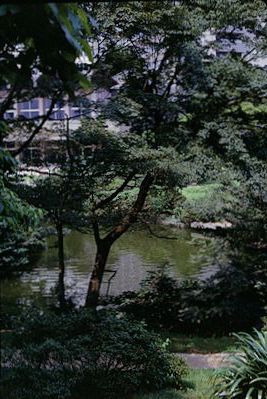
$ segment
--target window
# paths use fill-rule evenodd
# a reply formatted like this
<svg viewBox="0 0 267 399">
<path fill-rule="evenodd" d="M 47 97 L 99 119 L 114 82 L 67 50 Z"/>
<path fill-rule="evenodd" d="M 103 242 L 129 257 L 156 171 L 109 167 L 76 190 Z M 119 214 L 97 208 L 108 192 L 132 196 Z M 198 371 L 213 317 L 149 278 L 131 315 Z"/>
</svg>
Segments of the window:
<svg viewBox="0 0 267 399">
<path fill-rule="evenodd" d="M 71 117 L 74 119 L 78 119 L 80 118 L 81 110 L 79 107 L 71 107 L 70 116 Z"/>
<path fill-rule="evenodd" d="M 12 120 L 15 119 L 15 110 L 7 110 L 4 114 L 4 119 L 8 120 Z"/>
<path fill-rule="evenodd" d="M 18 110 L 19 116 L 26 117 L 24 118 L 30 119 L 35 118 L 39 116 L 39 100 L 37 99 L 32 99 L 32 100 L 19 103 L 18 106 Z"/>
<path fill-rule="evenodd" d="M 61 120 L 65 118 L 65 112 L 63 108 L 63 103 L 60 101 L 58 101 L 53 109 L 53 111 L 49 118 L 51 120 Z M 47 112 L 49 109 L 51 105 L 51 100 L 49 99 L 45 99 L 45 111 Z"/>
</svg>

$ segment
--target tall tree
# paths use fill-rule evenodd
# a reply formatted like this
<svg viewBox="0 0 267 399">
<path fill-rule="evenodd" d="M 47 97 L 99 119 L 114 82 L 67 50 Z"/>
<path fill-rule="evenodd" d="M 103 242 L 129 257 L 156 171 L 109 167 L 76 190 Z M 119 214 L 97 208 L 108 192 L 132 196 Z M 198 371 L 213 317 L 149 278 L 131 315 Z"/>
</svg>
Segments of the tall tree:
<svg viewBox="0 0 267 399">
<path fill-rule="evenodd" d="M 99 233 L 99 219 L 95 211 L 93 224 L 97 246 L 97 255 L 88 290 L 87 305 L 96 304 L 108 254 L 112 245 L 137 219 L 143 209 L 149 194 L 155 185 L 170 182 L 175 174 L 180 182 L 184 178 L 181 165 L 190 164 L 201 164 L 203 158 L 210 159 L 210 163 L 218 157 L 242 171 L 245 179 L 248 163 L 251 171 L 257 164 L 265 168 L 260 159 L 256 160 L 252 153 L 253 146 L 247 142 L 249 133 L 244 134 L 244 126 L 251 132 L 244 106 L 245 99 L 255 95 L 254 103 L 264 101 L 261 97 L 265 89 L 265 72 L 247 60 L 248 54 L 241 53 L 234 45 L 228 52 L 228 57 L 220 61 L 217 55 L 220 49 L 229 44 L 236 45 L 234 33 L 238 33 L 239 43 L 247 45 L 247 53 L 251 52 L 256 59 L 263 50 L 262 42 L 265 32 L 266 7 L 261 0 L 256 5 L 249 2 L 227 2 L 229 8 L 225 14 L 225 6 L 216 1 L 215 14 L 209 1 L 176 2 L 166 1 L 136 2 L 89 4 L 89 10 L 95 17 L 100 27 L 96 41 L 94 59 L 95 71 L 92 76 L 93 84 L 114 86 L 114 79 L 118 84 L 114 87 L 115 95 L 102 110 L 103 115 L 123 125 L 128 137 L 143 138 L 145 143 L 142 157 L 147 161 L 142 168 L 132 169 L 125 175 L 121 185 L 117 185 L 111 195 L 103 200 L 102 205 L 111 205 L 128 185 L 133 173 L 140 176 L 136 183 L 138 187 L 135 200 L 117 224 L 102 238 Z M 254 119 L 254 133 L 259 140 L 265 127 L 256 128 Z M 175 156 L 169 156 L 168 161 L 162 154 L 171 153 L 175 148 Z M 149 162 L 152 153 L 157 159 L 156 165 Z M 211 33 L 216 36 L 214 41 L 206 39 Z M 165 174 L 160 174 L 163 163 L 165 167 Z M 256 85 L 260 78 L 262 85 L 261 89 Z M 214 134 L 207 133 L 213 127 Z M 159 184 L 158 176 L 164 176 Z M 210 51 L 216 47 L 215 54 Z M 252 51 L 252 44 L 257 47 Z M 246 89 L 247 84 L 251 92 Z"/>
<path fill-rule="evenodd" d="M 104 122 L 99 119 L 95 121 L 89 120 L 83 121 L 82 126 L 72 135 L 72 143 L 75 155 L 74 160 L 74 169 L 80 173 L 81 189 L 88 193 L 88 198 L 85 205 L 89 224 L 93 230 L 97 249 L 93 270 L 89 285 L 86 304 L 96 306 L 108 256 L 111 248 L 115 241 L 121 237 L 137 220 L 143 210 L 149 194 L 158 187 L 164 189 L 173 194 L 173 190 L 179 182 L 179 175 L 174 168 L 177 162 L 176 152 L 172 149 L 161 147 L 154 149 L 147 145 L 146 137 L 139 137 L 121 134 L 117 132 L 112 132 L 105 127 Z M 147 204 L 151 211 L 151 205 Z"/>
<path fill-rule="evenodd" d="M 191 50 L 197 52 L 196 40 L 202 30 L 202 26 L 191 23 L 194 17 L 184 6 L 177 5 L 169 1 L 163 2 L 148 2 L 102 3 L 89 5 L 89 10 L 98 22 L 99 30 L 95 38 L 94 71 L 92 75 L 92 83 L 98 85 L 114 85 L 114 80 L 121 84 L 114 97 L 103 111 L 104 116 L 125 125 L 132 154 L 136 156 L 136 161 L 133 165 L 134 156 L 129 156 L 124 159 L 116 176 L 117 181 L 111 194 L 106 196 L 92 207 L 92 220 L 97 249 L 95 262 L 89 285 L 86 304 L 96 306 L 108 254 L 113 243 L 135 223 L 144 207 L 148 196 L 152 189 L 159 185 L 172 188 L 177 184 L 178 173 L 174 172 L 173 166 L 177 163 L 177 156 L 171 139 L 178 134 L 177 120 L 183 115 L 182 104 L 177 101 L 177 96 L 182 99 L 183 95 L 176 90 L 183 76 L 186 84 L 190 85 L 190 80 L 193 76 L 190 59 Z M 133 180 L 136 187 L 136 198 L 130 202 L 124 213 L 102 238 L 98 224 L 102 221 L 99 214 L 100 209 L 114 207 L 123 192 Z M 186 138 L 183 134 L 179 139 L 181 146 L 186 145 Z M 201 66 L 198 72 L 201 76 Z"/>
</svg>

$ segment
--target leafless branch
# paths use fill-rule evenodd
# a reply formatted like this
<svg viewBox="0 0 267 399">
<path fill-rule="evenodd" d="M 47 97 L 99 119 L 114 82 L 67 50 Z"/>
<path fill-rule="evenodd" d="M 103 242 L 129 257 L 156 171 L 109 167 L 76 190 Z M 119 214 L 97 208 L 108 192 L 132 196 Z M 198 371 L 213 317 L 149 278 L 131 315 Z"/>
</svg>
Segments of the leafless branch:
<svg viewBox="0 0 267 399">
<path fill-rule="evenodd" d="M 148 172 L 143 179 L 141 184 L 139 190 L 136 200 L 132 208 L 128 214 L 123 218 L 119 224 L 112 229 L 110 233 L 108 233 L 104 239 L 107 242 L 111 245 L 123 234 L 127 231 L 132 224 L 136 222 L 139 214 L 142 210 L 146 200 L 147 196 L 152 185 L 154 180 L 154 175 Z"/>
<path fill-rule="evenodd" d="M 101 201 L 100 201 L 95 205 L 94 210 L 96 210 L 102 208 L 108 204 L 120 194 L 132 179 L 135 175 L 136 173 L 134 170 L 124 181 L 113 193 Z"/>
<path fill-rule="evenodd" d="M 53 109 L 59 97 L 60 93 L 58 93 L 58 95 L 53 98 L 51 102 L 50 106 L 47 112 L 43 117 L 39 125 L 35 127 L 35 128 L 28 139 L 24 142 L 21 145 L 13 154 L 16 156 L 20 154 L 25 148 L 27 148 L 34 138 L 39 132 L 41 130 L 45 123 L 49 118 L 53 111 Z"/>
</svg>

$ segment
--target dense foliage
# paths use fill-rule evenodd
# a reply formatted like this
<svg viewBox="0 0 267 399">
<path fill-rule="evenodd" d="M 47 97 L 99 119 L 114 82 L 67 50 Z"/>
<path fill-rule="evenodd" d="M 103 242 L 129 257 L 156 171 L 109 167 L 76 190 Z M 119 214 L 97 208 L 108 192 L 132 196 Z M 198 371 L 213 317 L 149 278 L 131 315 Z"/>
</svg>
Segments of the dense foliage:
<svg viewBox="0 0 267 399">
<path fill-rule="evenodd" d="M 90 70 L 94 89 L 102 88 L 109 90 L 109 100 L 94 104 L 96 121 L 84 121 L 81 127 L 72 137 L 80 151 L 75 164 L 71 158 L 66 160 L 74 171 L 83 164 L 85 173 L 80 173 L 84 178 L 79 187 L 74 187 L 76 193 L 82 192 L 84 186 L 90 187 L 86 197 L 89 204 L 90 226 L 94 228 L 97 250 L 94 272 L 94 302 L 96 303 L 106 262 L 111 246 L 123 234 L 142 216 L 149 202 L 154 205 L 148 209 L 151 217 L 152 211 L 181 214 L 182 219 L 223 217 L 225 210 L 219 203 L 219 211 L 210 212 L 213 199 L 203 209 L 190 203 L 182 211 L 179 201 L 179 189 L 189 184 L 216 180 L 219 184 L 225 177 L 225 169 L 231 169 L 230 180 L 239 173 L 240 184 L 238 209 L 255 209 L 261 220 L 265 218 L 266 208 L 265 194 L 266 172 L 265 153 L 263 149 L 265 144 L 266 88 L 266 72 L 241 55 L 236 46 L 241 41 L 248 51 L 255 46 L 255 59 L 263 54 L 264 46 L 260 46 L 266 34 L 263 26 L 266 10 L 262 2 L 258 1 L 256 6 L 247 2 L 228 5 L 231 12 L 225 13 L 225 7 L 216 1 L 216 16 L 212 13 L 208 2 L 136 1 L 132 2 L 90 2 L 83 5 L 83 12 L 76 6 L 58 6 L 58 13 L 48 5 L 39 12 L 50 13 L 59 20 L 53 29 L 61 29 L 68 16 L 71 20 L 71 34 L 86 33 L 86 39 L 92 42 L 93 54 Z M 119 217 L 107 234 L 103 235 L 103 214 L 111 219 L 114 214 Z M 84 27 L 84 11 L 98 22 L 93 24 L 92 37 L 88 37 L 90 31 Z M 107 134 L 104 124 L 109 119 L 117 129 L 111 134 Z M 247 215 L 243 210 L 235 220 L 240 221 Z M 227 212 L 238 203 L 230 200 Z M 218 54 L 225 47 L 230 48 L 222 57 Z M 78 41 L 82 49 L 85 43 L 83 35 Z M 134 196 L 129 190 L 129 186 L 134 188 Z M 81 21 L 72 18 L 73 12 Z M 69 181 L 69 186 L 75 185 L 73 181 Z M 207 38 L 211 32 L 214 38 Z M 251 31 L 249 38 L 246 30 Z"/>
<path fill-rule="evenodd" d="M 4 186 L 0 180 L 1 190 L 1 200 L 2 200 L 0 216 L 0 273 L 1 275 L 15 271 L 20 271 L 24 269 L 30 258 L 37 252 L 43 248 L 42 238 L 37 230 L 42 213 L 21 200 L 14 192 Z"/>
<path fill-rule="evenodd" d="M 8 399 L 18 398 L 25 399 L 31 397 L 35 399 L 69 398 L 124 398 L 133 393 L 142 390 L 156 390 L 167 386 L 181 388 L 186 385 L 183 381 L 187 368 L 181 359 L 172 359 L 165 349 L 166 344 L 160 341 L 157 336 L 147 331 L 142 323 L 130 321 L 118 314 L 100 311 L 97 315 L 85 310 L 74 311 L 60 314 L 32 311 L 22 317 L 13 325 L 14 331 L 10 333 L 2 354 L 2 359 L 5 366 L 3 370 L 2 393 Z"/>
<path fill-rule="evenodd" d="M 109 100 L 94 104 L 94 118 L 83 120 L 80 128 L 70 135 L 68 118 L 61 166 L 61 154 L 57 154 L 57 165 L 52 174 L 26 184 L 12 184 L 16 166 L 13 158 L 0 147 L 0 247 L 1 269 L 5 271 L 19 270 L 25 265 L 35 244 L 32 240 L 41 213 L 21 200 L 44 210 L 57 228 L 61 291 L 64 300 L 64 264 L 63 225 L 93 231 L 97 249 L 86 301 L 86 305 L 96 307 L 106 264 L 112 245 L 138 220 L 148 223 L 152 217 L 164 214 L 179 216 L 182 221 L 229 219 L 247 236 L 252 251 L 266 249 L 267 183 L 266 154 L 267 74 L 261 63 L 266 55 L 267 2 L 260 0 L 213 1 L 208 0 L 164 1 L 124 1 L 50 4 L 4 4 L 0 6 L 0 86 L 5 88 L 0 103 L 0 146 L 8 135 L 18 134 L 19 147 L 12 152 L 17 156 L 32 143 L 51 115 L 56 104 L 72 103 L 77 93 L 85 98 L 89 93 L 80 91 L 90 87 L 86 75 L 90 75 L 93 89 L 107 89 Z M 217 272 L 207 280 L 177 282 L 162 273 L 151 275 L 138 293 L 128 293 L 115 300 L 122 313 L 71 311 L 65 307 L 65 313 L 31 312 L 13 323 L 7 318 L 11 332 L 4 332 L 2 391 L 6 399 L 79 399 L 86 398 L 107 399 L 124 398 L 139 391 L 169 387 L 183 388 L 186 368 L 182 360 L 170 358 L 163 343 L 137 320 L 145 320 L 151 327 L 205 335 L 220 334 L 260 327 L 266 310 L 267 274 L 266 255 L 255 253 L 244 256 L 239 253 L 227 265 L 219 265 Z M 224 377 L 223 391 L 226 398 L 263 399 L 266 395 L 266 334 L 258 333 L 255 339 L 244 335 L 240 338 L 245 356 L 240 357 Z M 5 113 L 17 102 L 27 101 L 38 97 L 45 97 L 52 101 L 45 113 L 30 120 L 4 120 Z M 215 192 L 203 202 L 181 198 L 187 185 L 215 183 Z M 84 101 L 85 115 L 92 113 L 91 103 Z M 78 58 L 84 54 L 85 64 Z"/>
<path fill-rule="evenodd" d="M 265 54 L 262 43 L 266 38 L 265 25 L 266 7 L 260 0 L 256 5 L 249 2 L 228 2 L 229 11 L 225 13 L 225 6 L 216 1 L 216 14 L 210 10 L 210 2 L 135 1 L 137 2 L 88 3 L 85 7 L 96 19 L 99 28 L 93 30 L 94 49 L 92 69 L 92 85 L 110 90 L 110 99 L 98 105 L 98 118 L 109 119 L 118 126 L 117 134 L 131 139 L 132 149 L 138 153 L 141 140 L 143 160 L 133 170 L 131 152 L 125 157 L 123 169 L 107 169 L 105 177 L 112 177 L 116 170 L 117 175 L 112 184 L 114 191 L 104 202 L 107 212 L 123 209 L 125 217 L 104 237 L 98 232 L 102 226 L 101 210 L 95 210 L 93 219 L 98 250 L 92 286 L 99 287 L 111 245 L 138 219 L 143 220 L 143 211 L 151 201 L 158 213 L 173 211 L 186 220 L 196 216 L 204 219 L 228 216 L 237 224 L 252 217 L 263 224 L 266 216 L 266 155 L 265 151 L 266 143 L 266 71 L 255 63 Z M 227 207 L 220 203 L 217 210 L 211 211 L 213 200 L 207 203 L 206 209 L 196 208 L 191 202 L 184 213 L 178 197 L 177 192 L 189 184 L 212 182 L 227 184 L 225 170 L 230 171 L 228 178 L 230 183 Z M 101 179 L 96 179 L 92 186 L 95 190 L 92 196 L 98 196 L 102 189 Z M 134 185 L 136 197 L 126 192 L 130 185 Z M 253 61 L 246 59 L 246 53 L 253 49 Z M 136 203 L 134 199 L 140 194 L 143 200 Z M 88 125 L 80 129 L 88 132 Z M 166 194 L 171 188 L 171 195 L 166 198 Z M 244 48 L 239 52 L 241 42 Z M 216 170 L 212 178 L 212 169 Z"/>
<path fill-rule="evenodd" d="M 48 84 L 49 78 L 53 80 L 54 87 L 50 84 L 50 90 L 53 91 L 61 88 L 72 94 L 76 83 L 88 83 L 85 78 L 80 72 L 79 67 L 75 61 L 83 51 L 89 57 L 91 57 L 91 50 L 85 39 L 85 34 L 90 34 L 90 27 L 88 23 L 87 16 L 77 4 L 61 4 L 51 3 L 49 4 L 3 4 L 0 9 L 1 31 L 0 51 L 2 56 L 0 65 L 1 75 L 0 86 L 11 85 L 7 98 L 1 104 L 0 112 L 1 119 L 5 110 L 9 108 L 13 101 L 23 99 L 27 96 L 34 97 L 43 87 L 42 82 Z M 34 84 L 38 75 L 38 84 Z"/>
<path fill-rule="evenodd" d="M 267 398 L 267 333 L 255 331 L 253 335 L 243 333 L 236 336 L 239 342 L 239 348 L 241 353 L 235 356 L 230 367 L 225 370 L 220 377 L 220 382 L 217 387 L 217 392 L 216 397 L 230 399 L 234 398 L 239 399 L 263 399 Z"/>
</svg>

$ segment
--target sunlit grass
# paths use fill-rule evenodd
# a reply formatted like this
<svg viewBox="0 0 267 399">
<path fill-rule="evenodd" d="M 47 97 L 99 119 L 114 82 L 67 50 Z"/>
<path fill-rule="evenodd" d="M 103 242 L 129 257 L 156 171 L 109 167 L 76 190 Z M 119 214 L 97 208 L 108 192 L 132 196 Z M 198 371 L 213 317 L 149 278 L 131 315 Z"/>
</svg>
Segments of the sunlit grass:
<svg viewBox="0 0 267 399">
<path fill-rule="evenodd" d="M 214 378 L 216 373 L 216 371 L 208 369 L 191 369 L 187 379 L 192 385 L 192 388 L 187 390 L 186 392 L 174 390 L 163 390 L 155 393 L 135 395 L 133 399 L 212 399 Z"/>
<path fill-rule="evenodd" d="M 211 183 L 209 184 L 197 185 L 193 185 L 185 187 L 182 191 L 182 193 L 187 200 L 197 200 L 204 199 L 211 196 L 211 195 L 217 191 L 220 186 L 220 184 L 216 183 Z"/>
<path fill-rule="evenodd" d="M 208 369 L 192 369 L 187 379 L 194 384 L 194 388 L 189 390 L 181 396 L 181 399 L 211 399 L 214 391 L 214 380 L 216 371 Z"/>
</svg>

